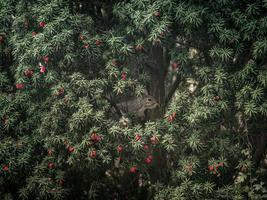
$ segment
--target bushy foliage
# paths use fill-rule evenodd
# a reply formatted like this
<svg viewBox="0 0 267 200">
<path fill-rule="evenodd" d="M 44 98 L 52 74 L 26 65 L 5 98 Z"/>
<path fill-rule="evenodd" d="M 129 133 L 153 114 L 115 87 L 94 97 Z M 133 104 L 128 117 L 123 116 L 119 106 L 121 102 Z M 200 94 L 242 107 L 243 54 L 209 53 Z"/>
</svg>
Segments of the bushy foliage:
<svg viewBox="0 0 267 200">
<path fill-rule="evenodd" d="M 267 2 L 263 0 L 243 2 L 226 0 L 206 1 L 142 0 L 120 1 L 72 1 L 60 0 L 28 1 L 0 0 L 0 117 L 1 121 L 0 166 L 0 194 L 2 198 L 19 199 L 197 199 L 265 199 L 267 194 L 265 187 L 266 175 L 265 151 L 267 142 L 266 127 L 267 104 L 266 100 L 267 74 L 266 54 L 267 50 L 267 18 L 264 14 L 267 10 Z M 146 110 L 146 117 L 142 119 L 129 113 L 121 119 L 116 103 L 144 95 L 147 89 L 161 106 L 153 110 Z"/>
</svg>

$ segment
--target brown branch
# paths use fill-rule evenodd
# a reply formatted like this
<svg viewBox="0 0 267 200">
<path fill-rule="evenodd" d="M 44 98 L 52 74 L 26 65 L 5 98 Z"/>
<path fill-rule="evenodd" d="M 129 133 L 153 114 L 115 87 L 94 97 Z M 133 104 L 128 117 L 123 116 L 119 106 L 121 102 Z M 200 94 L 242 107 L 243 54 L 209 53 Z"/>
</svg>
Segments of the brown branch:
<svg viewBox="0 0 267 200">
<path fill-rule="evenodd" d="M 181 81 L 181 76 L 179 75 L 177 75 L 176 79 L 172 86 L 171 87 L 170 91 L 169 92 L 164 101 L 163 108 L 164 109 L 167 107 L 175 92 L 179 85 Z"/>
</svg>

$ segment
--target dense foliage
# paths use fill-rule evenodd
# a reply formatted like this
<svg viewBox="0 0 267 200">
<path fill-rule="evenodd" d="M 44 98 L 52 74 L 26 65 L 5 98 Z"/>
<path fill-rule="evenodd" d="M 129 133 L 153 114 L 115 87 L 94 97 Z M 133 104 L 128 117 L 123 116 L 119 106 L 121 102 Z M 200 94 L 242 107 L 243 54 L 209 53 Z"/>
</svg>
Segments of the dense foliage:
<svg viewBox="0 0 267 200">
<path fill-rule="evenodd" d="M 0 177 L 0 199 L 165 199 L 266 199 L 267 137 L 267 100 L 267 0 L 250 1 L 212 0 L 146 0 L 80 1 L 54 0 L 30 1 L 0 0 Z M 116 103 L 143 98 L 147 91 L 155 98 L 159 105 L 156 109 L 146 110 L 144 119 L 129 112 L 122 117 Z"/>
</svg>

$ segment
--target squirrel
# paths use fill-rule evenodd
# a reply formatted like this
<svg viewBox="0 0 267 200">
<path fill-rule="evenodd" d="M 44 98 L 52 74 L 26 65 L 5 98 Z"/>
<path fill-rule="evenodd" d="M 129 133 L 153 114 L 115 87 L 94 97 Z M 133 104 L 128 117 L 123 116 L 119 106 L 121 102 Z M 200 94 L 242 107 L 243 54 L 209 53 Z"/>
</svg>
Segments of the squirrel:
<svg viewBox="0 0 267 200">
<path fill-rule="evenodd" d="M 123 116 L 124 116 L 129 113 L 135 114 L 136 115 L 141 118 L 144 118 L 145 116 L 145 110 L 157 108 L 155 107 L 159 106 L 159 105 L 153 96 L 146 94 L 146 95 L 129 100 L 118 103 L 116 105 L 119 109 L 122 115 Z"/>
<path fill-rule="evenodd" d="M 145 111 L 147 110 L 156 108 L 159 105 L 155 98 L 147 93 L 147 91 L 146 90 L 142 97 L 137 97 L 124 101 L 118 103 L 114 103 L 110 98 L 105 97 L 109 102 L 114 109 L 112 110 L 115 112 L 119 115 L 120 119 L 120 125 L 121 123 L 123 127 L 128 126 L 129 123 L 130 125 L 130 121 L 128 117 L 128 114 L 132 114 L 135 115 L 140 118 L 143 119 L 145 118 Z"/>
</svg>

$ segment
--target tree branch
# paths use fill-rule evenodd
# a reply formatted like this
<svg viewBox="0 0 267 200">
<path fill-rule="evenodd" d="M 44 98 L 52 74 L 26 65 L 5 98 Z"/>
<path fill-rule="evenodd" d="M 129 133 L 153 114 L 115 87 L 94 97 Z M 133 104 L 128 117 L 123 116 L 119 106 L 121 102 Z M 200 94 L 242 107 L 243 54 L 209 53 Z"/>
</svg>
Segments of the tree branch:
<svg viewBox="0 0 267 200">
<path fill-rule="evenodd" d="M 168 105 L 171 99 L 179 85 L 181 81 L 181 76 L 179 75 L 177 75 L 176 79 L 173 85 L 172 85 L 170 90 L 164 101 L 163 107 L 164 111 L 165 109 Z"/>
</svg>

